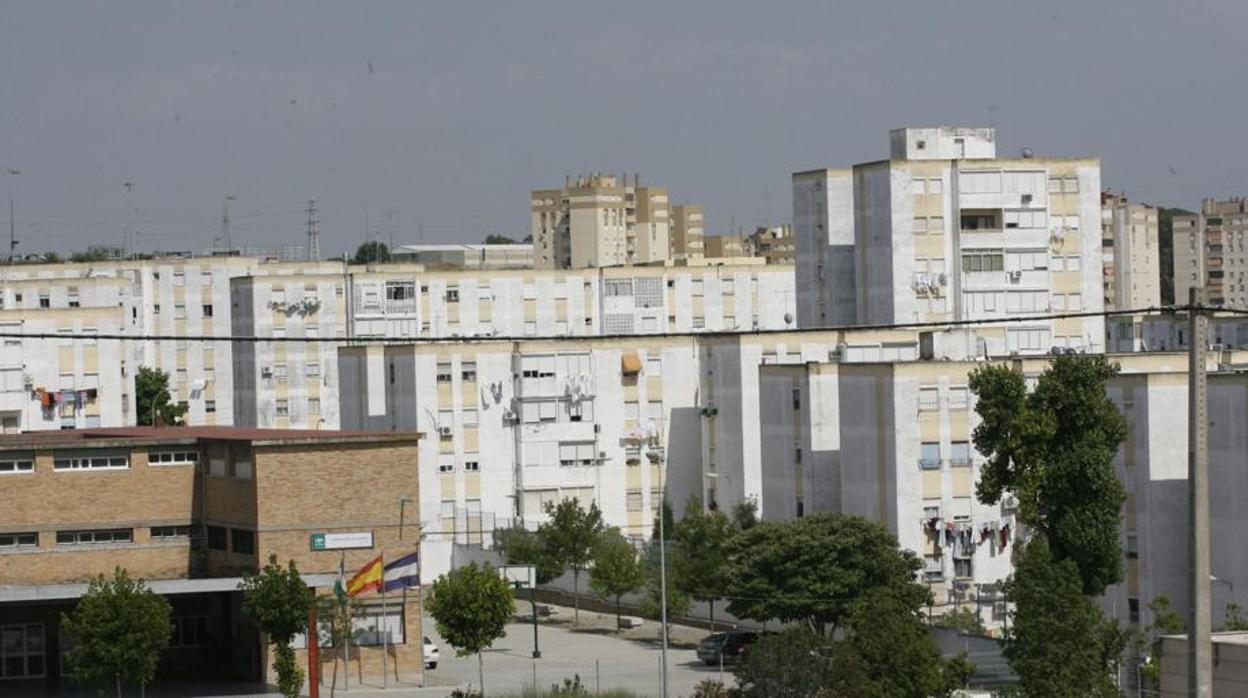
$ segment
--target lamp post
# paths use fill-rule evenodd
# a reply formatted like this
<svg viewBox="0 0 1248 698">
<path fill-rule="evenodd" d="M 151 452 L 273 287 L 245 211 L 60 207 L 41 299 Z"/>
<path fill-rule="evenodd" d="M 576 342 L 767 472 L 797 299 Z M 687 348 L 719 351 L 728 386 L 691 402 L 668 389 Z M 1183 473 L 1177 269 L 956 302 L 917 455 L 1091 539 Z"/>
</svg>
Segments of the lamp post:
<svg viewBox="0 0 1248 698">
<path fill-rule="evenodd" d="M 21 174 L 21 170 L 17 168 L 6 168 L 5 171 L 10 176 L 9 183 L 10 204 L 9 209 L 9 228 L 10 235 L 8 259 L 11 264 L 14 256 L 15 249 L 18 243 L 15 236 L 15 207 L 14 178 Z"/>
<path fill-rule="evenodd" d="M 665 525 L 664 521 L 666 512 L 664 501 L 665 494 L 660 494 L 659 529 L 661 620 L 661 698 L 668 698 L 668 665 L 667 658 L 668 638 L 667 615 L 666 574 L 665 549 Z"/>
</svg>

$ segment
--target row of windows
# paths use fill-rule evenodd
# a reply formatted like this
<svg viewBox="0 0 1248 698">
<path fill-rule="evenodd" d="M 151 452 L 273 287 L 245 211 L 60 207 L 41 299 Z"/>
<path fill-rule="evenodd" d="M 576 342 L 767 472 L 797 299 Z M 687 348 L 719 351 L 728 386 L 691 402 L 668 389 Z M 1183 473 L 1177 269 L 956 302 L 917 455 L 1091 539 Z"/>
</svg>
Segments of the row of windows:
<svg viewBox="0 0 1248 698">
<path fill-rule="evenodd" d="M 450 363 L 438 363 L 436 369 L 436 379 L 437 383 L 451 383 L 453 371 Z M 476 382 L 476 367 L 475 362 L 461 362 L 461 379 L 465 382 Z"/>
<path fill-rule="evenodd" d="M 102 453 L 98 454 L 56 455 L 53 460 L 54 470 L 115 470 L 128 469 L 130 465 L 128 453 Z M 152 465 L 180 465 L 198 463 L 199 453 L 193 450 L 154 450 L 148 452 L 148 462 Z M 31 452 L 0 455 L 0 473 L 21 473 L 34 471 L 34 457 Z"/>
<path fill-rule="evenodd" d="M 290 413 L 290 406 L 289 399 L 285 398 L 279 398 L 274 401 L 275 416 L 280 417 L 288 417 Z M 320 398 L 307 398 L 306 405 L 308 415 L 319 415 L 321 412 L 321 403 Z"/>
<path fill-rule="evenodd" d="M 207 528 L 207 546 L 209 550 L 224 551 L 230 551 L 237 554 L 255 555 L 256 546 L 256 532 L 251 530 L 210 525 Z"/>
<path fill-rule="evenodd" d="M 939 410 L 939 388 L 934 386 L 928 387 L 920 387 L 919 394 L 919 409 L 923 411 Z M 969 405 L 969 389 L 965 386 L 951 386 L 948 391 L 949 409 L 966 409 Z"/>
<path fill-rule="evenodd" d="M 919 466 L 923 469 L 939 469 L 942 464 L 939 442 L 922 442 L 921 447 Z M 952 441 L 950 447 L 950 452 L 948 461 L 951 466 L 958 467 L 966 467 L 971 465 L 971 449 L 968 441 Z"/>
</svg>

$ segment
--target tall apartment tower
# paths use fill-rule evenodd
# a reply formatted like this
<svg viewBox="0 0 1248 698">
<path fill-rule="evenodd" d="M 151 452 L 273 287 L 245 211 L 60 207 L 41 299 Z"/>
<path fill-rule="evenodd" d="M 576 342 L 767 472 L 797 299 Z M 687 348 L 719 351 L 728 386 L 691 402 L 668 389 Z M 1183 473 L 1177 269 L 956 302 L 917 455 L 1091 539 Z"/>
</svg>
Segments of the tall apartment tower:
<svg viewBox="0 0 1248 698">
<path fill-rule="evenodd" d="M 1177 303 L 1185 303 L 1191 287 L 1205 284 L 1209 291 L 1210 304 L 1240 307 L 1248 306 L 1248 264 L 1245 246 L 1248 236 L 1248 199 L 1240 197 L 1220 201 L 1212 199 L 1203 199 L 1200 214 L 1185 216 L 1175 216 L 1173 220 L 1173 254 L 1175 299 Z"/>
<path fill-rule="evenodd" d="M 900 128 L 890 132 L 890 159 L 856 165 L 848 169 L 820 169 L 793 174 L 793 217 L 796 240 L 797 313 L 800 327 L 1023 318 L 1060 311 L 1097 311 L 1103 307 L 1100 223 L 1101 215 L 1099 160 L 1092 158 L 1036 158 L 1026 149 L 1018 158 L 997 158 L 995 128 Z M 1054 347 L 1101 349 L 1104 343 L 1103 318 L 1072 318 L 977 328 L 975 353 L 1043 353 Z"/>
<path fill-rule="evenodd" d="M 704 214 L 703 207 L 698 205 L 672 205 L 671 213 L 670 258 L 675 259 L 698 259 L 704 257 L 705 253 L 704 244 Z"/>
<path fill-rule="evenodd" d="M 541 269 L 572 269 L 642 264 L 667 260 L 670 256 L 671 208 L 666 187 L 641 186 L 639 175 L 634 175 L 631 186 L 625 176 L 594 174 L 575 179 L 567 178 L 562 189 L 535 190 L 531 194 L 531 230 L 534 243 L 534 267 Z"/>
<path fill-rule="evenodd" d="M 1160 288 L 1159 226 L 1158 209 L 1147 204 L 1129 202 L 1125 196 L 1105 191 L 1102 195 L 1102 237 L 1104 288 L 1104 305 L 1107 310 L 1122 310 L 1160 306 Z"/>
</svg>

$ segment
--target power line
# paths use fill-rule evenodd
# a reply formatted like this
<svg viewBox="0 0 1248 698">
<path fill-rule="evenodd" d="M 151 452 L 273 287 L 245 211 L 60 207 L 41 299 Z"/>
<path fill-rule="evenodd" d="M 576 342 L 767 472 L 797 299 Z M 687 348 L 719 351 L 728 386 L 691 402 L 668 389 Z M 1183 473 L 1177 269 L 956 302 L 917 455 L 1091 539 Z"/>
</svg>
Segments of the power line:
<svg viewBox="0 0 1248 698">
<path fill-rule="evenodd" d="M 586 335 L 509 335 L 430 337 L 423 338 L 386 335 L 363 337 L 277 337 L 249 335 L 135 334 L 108 333 L 94 334 L 67 332 L 47 332 L 29 333 L 0 331 L 0 338 L 35 339 L 69 339 L 143 341 L 190 341 L 201 342 L 339 344 L 362 346 L 382 344 L 403 345 L 506 342 L 529 342 L 575 340 L 622 340 L 635 342 L 650 338 L 720 338 L 724 337 L 837 332 L 863 332 L 897 330 L 950 329 L 960 327 L 975 327 L 1021 325 L 1047 320 L 1076 319 L 1175 314 L 1192 310 L 1223 311 L 1248 316 L 1248 310 L 1206 305 L 1176 305 L 1172 306 L 1152 306 L 1132 309 L 1055 313 L 1008 318 L 947 321 L 918 321 L 907 323 L 889 323 L 731 331 L 671 332 L 647 334 L 621 333 Z"/>
</svg>

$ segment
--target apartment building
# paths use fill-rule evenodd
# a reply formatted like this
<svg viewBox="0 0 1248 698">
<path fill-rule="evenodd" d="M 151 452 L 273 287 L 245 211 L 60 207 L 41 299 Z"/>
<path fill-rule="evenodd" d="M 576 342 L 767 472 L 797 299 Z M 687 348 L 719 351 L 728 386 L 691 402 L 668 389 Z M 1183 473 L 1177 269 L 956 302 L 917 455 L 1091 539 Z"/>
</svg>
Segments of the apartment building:
<svg viewBox="0 0 1248 698">
<path fill-rule="evenodd" d="M 350 269 L 346 276 L 266 276 L 234 279 L 235 333 L 242 336 L 285 338 L 317 336 L 320 343 L 257 342 L 235 348 L 235 405 L 240 423 L 268 427 L 339 428 L 337 375 L 331 366 L 338 343 L 330 338 L 367 339 L 539 338 L 613 336 L 659 335 L 672 332 L 734 332 L 784 328 L 792 321 L 792 274 L 773 267 L 745 265 L 659 267 L 655 266 L 572 271 L 499 271 L 483 276 L 462 272 L 434 272 L 386 267 L 373 271 Z M 291 311 L 295 302 L 319 303 L 312 312 Z M 339 289 L 353 300 L 344 311 Z"/>
<path fill-rule="evenodd" d="M 744 235 L 740 234 L 722 234 L 718 235 L 709 235 L 704 238 L 704 245 L 707 258 L 739 258 L 752 256 L 749 244 Z"/>
<path fill-rule="evenodd" d="M 890 132 L 890 159 L 856 165 L 849 169 L 820 169 L 793 174 L 794 229 L 797 245 L 798 324 L 803 327 L 1016 318 L 1058 312 L 1099 311 L 1103 306 L 1100 224 L 1100 167 L 1096 158 L 1036 158 L 1027 150 L 1019 158 L 998 158 L 994 128 L 900 128 Z M 985 353 L 1044 353 L 1056 346 L 1100 350 L 1105 330 L 1099 317 L 1033 321 L 1011 328 L 1003 345 L 985 347 Z"/>
<path fill-rule="evenodd" d="M 861 515 L 885 524 L 905 547 L 923 557 L 925 578 L 945 611 L 956 606 L 977 609 L 990 626 L 1004 621 L 998 584 L 1010 574 L 1010 553 L 1019 531 L 1012 497 L 990 507 L 978 502 L 973 491 L 984 461 L 971 442 L 979 421 L 967 377 L 982 361 L 897 361 L 875 362 L 811 362 L 795 365 L 763 365 L 760 371 L 761 451 L 767 454 L 760 507 L 769 517 L 792 518 L 817 510 Z M 1106 609 L 1124 622 L 1147 624 L 1146 603 L 1164 593 L 1178 609 L 1187 604 L 1186 577 L 1171 558 L 1186 555 L 1187 496 L 1185 431 L 1173 427 L 1186 419 L 1186 357 L 1184 353 L 1114 355 L 1123 372 L 1108 385 L 1107 394 L 1128 420 L 1128 438 L 1116 456 L 1116 466 L 1130 496 L 1124 507 L 1124 582 L 1110 589 L 1102 601 Z M 1220 617 L 1228 601 L 1248 599 L 1248 594 L 1233 595 L 1241 580 L 1248 582 L 1248 558 L 1234 540 L 1248 510 L 1234 493 L 1244 486 L 1242 470 L 1243 429 L 1211 429 L 1211 453 L 1214 574 L 1229 583 L 1216 590 L 1215 617 Z M 1228 352 L 1210 359 L 1210 414 L 1237 415 L 1248 413 L 1248 376 L 1241 370 L 1248 355 Z M 1012 365 L 1032 381 L 1044 371 L 1047 358 L 1012 359 Z"/>
<path fill-rule="evenodd" d="M 1188 302 L 1190 288 L 1203 286 L 1208 289 L 1210 304 L 1248 308 L 1248 246 L 1248 200 L 1241 197 L 1224 200 L 1203 199 L 1200 214 L 1186 216 L 1173 216 L 1173 253 L 1175 301 L 1180 304 Z"/>
<path fill-rule="evenodd" d="M 796 247 L 791 225 L 780 225 L 778 226 L 762 226 L 755 229 L 754 233 L 750 234 L 746 241 L 746 253 L 751 256 L 764 258 L 768 264 L 794 265 L 796 258 Z"/>
<path fill-rule="evenodd" d="M 536 190 L 531 193 L 531 232 L 534 248 L 533 267 L 537 269 L 578 269 L 655 263 L 669 259 L 674 251 L 672 242 L 673 214 L 666 187 L 643 186 L 639 175 L 634 175 L 630 185 L 628 177 L 595 173 L 565 180 L 564 188 Z M 691 243 L 700 223 L 700 207 L 689 207 L 681 210 L 685 246 Z"/>
<path fill-rule="evenodd" d="M 704 211 L 702 206 L 694 205 L 672 205 L 671 210 L 671 242 L 669 258 L 674 259 L 697 259 L 705 256 L 704 243 L 705 232 L 704 227 Z"/>
<path fill-rule="evenodd" d="M 1142 309 L 1159 307 L 1161 303 L 1160 285 L 1159 223 L 1158 209 L 1147 204 L 1129 202 L 1125 196 L 1106 191 L 1102 193 L 1102 263 L 1104 279 L 1104 307 L 1108 310 Z"/>
<path fill-rule="evenodd" d="M 71 611 L 90 579 L 122 567 L 168 599 L 172 605 L 174 634 L 159 663 L 162 676 L 271 681 L 271 659 L 258 631 L 241 611 L 241 575 L 258 571 L 271 555 L 296 562 L 305 581 L 322 594 L 330 593 L 342 558 L 351 570 L 382 553 L 391 560 L 420 550 L 416 435 L 230 429 L 218 427 L 167 428 L 131 427 L 0 436 L 0 569 L 0 686 L 12 686 L 20 692 L 57 694 L 70 683 L 61 656 L 72 640 L 59 631 L 61 614 Z M 365 676 L 381 672 L 381 636 L 389 634 L 392 667 L 408 680 L 419 680 L 423 668 L 419 595 L 395 593 L 384 610 L 372 594 L 362 597 L 363 612 L 356 624 Z M 325 650 L 321 663 L 328 670 L 333 653 Z M 300 648 L 299 661 L 306 666 L 306 653 Z"/>
</svg>

